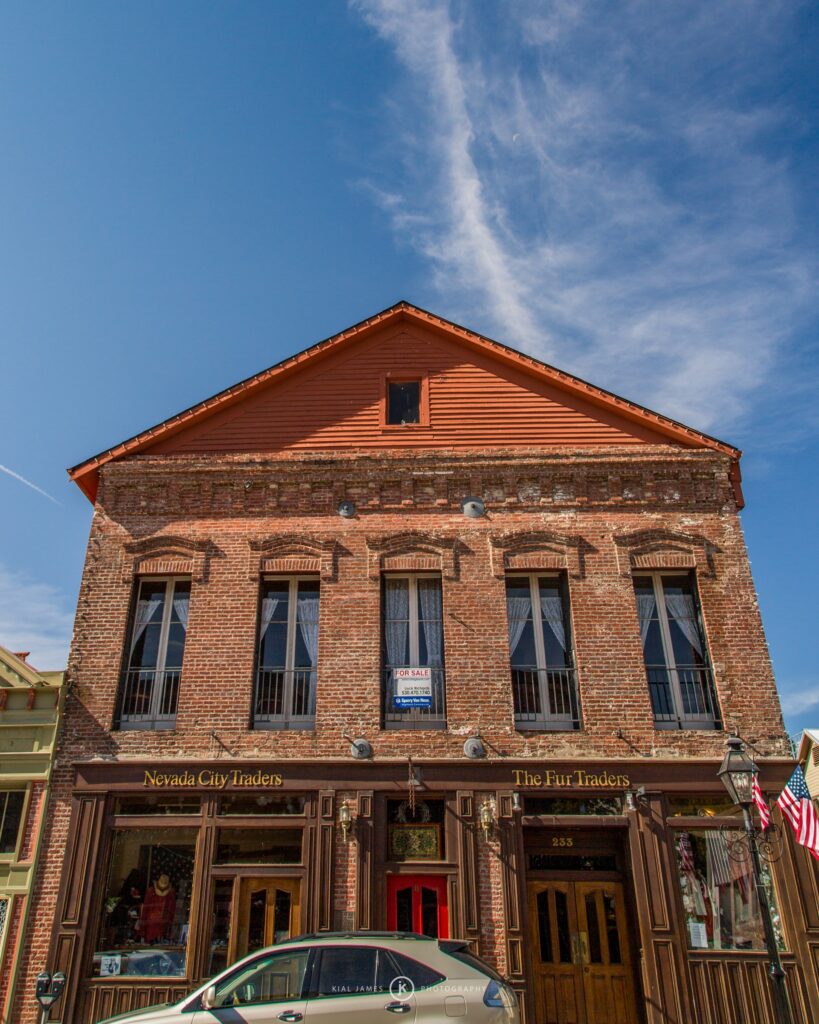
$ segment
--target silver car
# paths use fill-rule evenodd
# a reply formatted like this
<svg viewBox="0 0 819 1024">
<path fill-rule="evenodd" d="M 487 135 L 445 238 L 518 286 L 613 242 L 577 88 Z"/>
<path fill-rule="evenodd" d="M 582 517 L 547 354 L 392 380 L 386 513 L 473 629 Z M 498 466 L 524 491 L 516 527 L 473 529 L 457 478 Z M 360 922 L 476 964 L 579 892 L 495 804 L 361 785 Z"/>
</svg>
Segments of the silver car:
<svg viewBox="0 0 819 1024">
<path fill-rule="evenodd" d="M 438 940 L 415 934 L 362 932 L 341 934 L 325 933 L 305 936 L 256 952 L 233 965 L 176 1004 L 125 1013 L 99 1024 L 127 1021 L 131 1024 L 298 1024 L 373 1024 L 393 1021 L 397 1017 L 408 1024 L 452 1024 L 453 1018 L 468 1018 L 469 1024 L 520 1024 L 515 993 L 494 970 L 473 954 L 464 940 Z"/>
</svg>

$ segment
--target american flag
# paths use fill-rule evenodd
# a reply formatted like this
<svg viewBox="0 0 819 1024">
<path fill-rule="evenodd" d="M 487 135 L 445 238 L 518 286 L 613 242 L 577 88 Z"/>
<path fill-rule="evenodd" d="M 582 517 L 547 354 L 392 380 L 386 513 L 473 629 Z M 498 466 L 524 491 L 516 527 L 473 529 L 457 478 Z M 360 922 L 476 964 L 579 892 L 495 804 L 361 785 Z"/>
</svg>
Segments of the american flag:
<svg viewBox="0 0 819 1024">
<path fill-rule="evenodd" d="M 769 808 L 761 791 L 758 780 L 758 776 L 755 774 L 753 779 L 752 794 L 753 801 L 757 807 L 763 829 L 767 829 L 769 827 L 771 820 Z"/>
<path fill-rule="evenodd" d="M 798 843 L 806 847 L 817 860 L 819 860 L 819 819 L 809 793 L 801 767 L 797 766 L 777 801 L 782 813 L 791 823 Z"/>
<path fill-rule="evenodd" d="M 680 861 L 680 866 L 683 872 L 688 873 L 694 873 L 695 866 L 693 850 L 689 834 L 684 832 L 679 835 L 678 846 Z"/>
</svg>

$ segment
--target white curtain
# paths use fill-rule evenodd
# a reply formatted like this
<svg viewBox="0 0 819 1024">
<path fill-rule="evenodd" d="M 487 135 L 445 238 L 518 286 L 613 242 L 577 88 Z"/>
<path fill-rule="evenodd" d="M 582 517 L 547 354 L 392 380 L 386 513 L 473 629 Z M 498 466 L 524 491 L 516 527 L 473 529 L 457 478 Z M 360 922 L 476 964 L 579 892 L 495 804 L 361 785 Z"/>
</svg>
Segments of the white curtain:
<svg viewBox="0 0 819 1024">
<path fill-rule="evenodd" d="M 406 581 L 387 579 L 385 588 L 386 604 L 385 638 L 389 667 L 403 667 L 405 663 L 407 646 L 409 605 L 408 600 L 408 585 Z"/>
<path fill-rule="evenodd" d="M 696 618 L 696 614 L 693 599 L 690 594 L 675 594 L 665 593 L 666 606 L 670 617 L 674 619 L 688 641 L 702 659 L 703 654 L 702 643 Z"/>
<path fill-rule="evenodd" d="M 307 650 L 311 665 L 314 669 L 317 663 L 317 657 L 319 622 L 319 598 L 313 595 L 307 596 L 299 595 L 297 599 L 297 621 L 303 641 Z"/>
<path fill-rule="evenodd" d="M 429 667 L 438 667 L 442 665 L 443 644 L 442 627 L 442 596 L 439 581 L 432 579 L 420 579 L 418 583 L 418 591 L 421 609 L 421 614 L 426 642 Z"/>
<path fill-rule="evenodd" d="M 566 652 L 566 643 L 562 601 L 559 594 L 552 594 L 541 591 L 540 596 L 541 611 L 544 619 L 554 634 L 562 650 Z"/>
<path fill-rule="evenodd" d="M 273 597 L 269 596 L 263 598 L 261 610 L 260 633 L 260 641 L 264 639 L 265 633 L 272 620 L 281 598 L 277 596 Z"/>
<path fill-rule="evenodd" d="M 163 603 L 163 598 L 156 598 L 144 599 L 140 598 L 137 604 L 131 648 L 131 654 L 137 643 L 151 621 L 156 611 Z"/>
<path fill-rule="evenodd" d="M 514 596 L 507 594 L 508 633 L 510 657 L 513 656 L 521 638 L 531 611 L 531 600 L 529 596 Z"/>
<path fill-rule="evenodd" d="M 656 605 L 654 594 L 637 593 L 637 605 L 640 628 L 641 639 L 644 646 Z"/>
<path fill-rule="evenodd" d="M 186 633 L 187 630 L 189 605 L 189 598 L 190 596 L 188 592 L 182 592 L 178 593 L 174 593 L 173 602 L 173 609 L 176 614 L 179 621 Z"/>
</svg>

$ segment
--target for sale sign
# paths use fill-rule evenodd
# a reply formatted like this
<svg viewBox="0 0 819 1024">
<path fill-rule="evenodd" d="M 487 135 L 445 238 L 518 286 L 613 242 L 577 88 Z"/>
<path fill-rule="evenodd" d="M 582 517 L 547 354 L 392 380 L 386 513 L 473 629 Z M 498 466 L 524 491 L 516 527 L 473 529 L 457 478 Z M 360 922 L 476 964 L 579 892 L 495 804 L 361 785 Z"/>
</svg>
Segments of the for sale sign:
<svg viewBox="0 0 819 1024">
<path fill-rule="evenodd" d="M 394 692 L 393 703 L 396 708 L 432 708 L 432 671 L 430 667 L 415 667 L 413 668 L 397 668 L 393 670 Z"/>
</svg>

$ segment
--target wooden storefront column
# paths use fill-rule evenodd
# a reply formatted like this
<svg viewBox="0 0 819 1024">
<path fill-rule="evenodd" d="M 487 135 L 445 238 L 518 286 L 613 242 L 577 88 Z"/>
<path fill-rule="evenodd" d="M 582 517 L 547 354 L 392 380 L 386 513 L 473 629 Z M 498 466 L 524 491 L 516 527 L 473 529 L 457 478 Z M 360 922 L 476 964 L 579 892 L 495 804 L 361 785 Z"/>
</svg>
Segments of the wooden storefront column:
<svg viewBox="0 0 819 1024">
<path fill-rule="evenodd" d="M 94 932 L 94 921 L 92 914 L 95 908 L 94 894 L 97 890 L 97 878 L 100 862 L 99 854 L 105 819 L 105 794 L 73 797 L 68 842 L 61 876 L 63 880 L 52 939 L 49 969 L 52 973 L 63 972 L 67 979 L 63 997 L 54 1007 L 52 1021 L 73 1021 L 84 978 L 83 963 L 86 946 Z"/>
<path fill-rule="evenodd" d="M 308 833 L 305 854 L 308 866 L 307 883 L 307 899 L 302 903 L 307 905 L 306 931 L 310 932 L 331 931 L 333 926 L 333 901 L 335 870 L 334 862 L 335 846 L 335 791 L 323 790 L 318 793 L 317 819 L 306 828 Z"/>
<path fill-rule="evenodd" d="M 677 904 L 673 888 L 676 871 L 665 825 L 663 800 L 660 794 L 648 794 L 647 799 L 637 810 L 628 812 L 630 856 L 642 953 L 642 979 L 647 1024 L 688 1024 L 695 1019 L 692 1009 L 686 956 Z"/>
<path fill-rule="evenodd" d="M 359 792 L 357 814 L 355 825 L 356 857 L 356 875 L 354 921 L 356 930 L 372 930 L 374 926 L 373 910 L 373 899 L 375 892 L 373 841 L 373 813 L 374 795 L 372 791 Z"/>
<path fill-rule="evenodd" d="M 505 932 L 507 965 L 506 976 L 518 995 L 525 1016 L 524 1000 L 526 982 L 525 931 L 527 926 L 526 911 L 523 833 L 519 814 L 513 810 L 511 791 L 501 791 L 498 795 L 498 814 L 500 829 L 500 854 L 502 866 Z"/>
<path fill-rule="evenodd" d="M 457 908 L 453 913 L 453 923 L 457 924 L 459 936 L 468 940 L 476 951 L 479 949 L 480 929 L 479 920 L 479 899 L 478 886 L 475 811 L 475 799 L 473 791 L 460 791 L 456 792 L 458 824 L 458 854 L 459 880 L 454 877 L 450 880 L 450 906 Z"/>
</svg>

